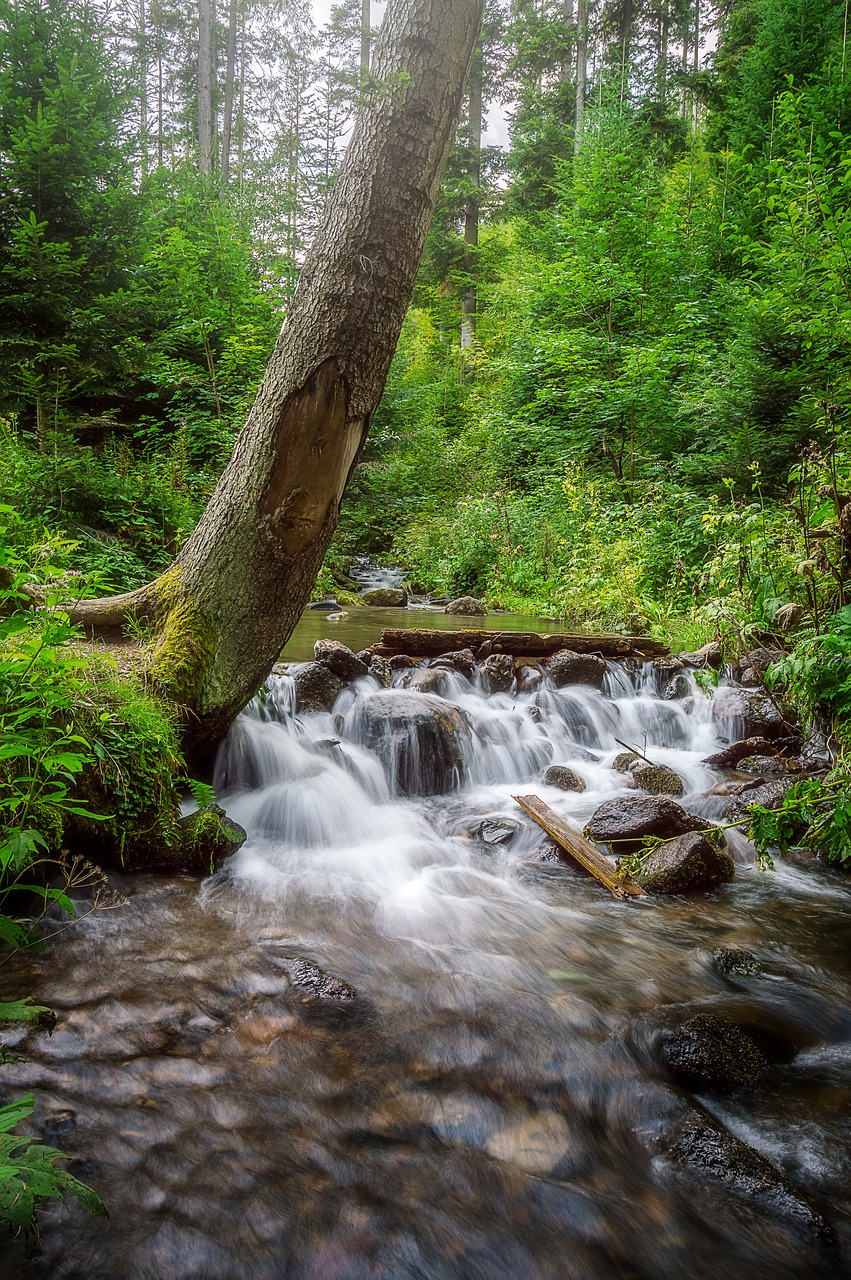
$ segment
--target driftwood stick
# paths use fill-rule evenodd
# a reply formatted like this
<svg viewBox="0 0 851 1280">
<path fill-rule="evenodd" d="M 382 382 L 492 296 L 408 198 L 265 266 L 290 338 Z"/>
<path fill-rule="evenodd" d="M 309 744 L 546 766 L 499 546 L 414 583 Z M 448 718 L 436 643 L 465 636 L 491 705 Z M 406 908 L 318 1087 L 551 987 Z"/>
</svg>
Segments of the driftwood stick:
<svg viewBox="0 0 851 1280">
<path fill-rule="evenodd" d="M 622 899 L 647 896 L 637 884 L 618 874 L 614 863 L 581 835 L 575 831 L 547 805 L 535 795 L 513 797 L 518 804 L 551 836 L 562 849 L 578 862 L 617 897 Z"/>
</svg>

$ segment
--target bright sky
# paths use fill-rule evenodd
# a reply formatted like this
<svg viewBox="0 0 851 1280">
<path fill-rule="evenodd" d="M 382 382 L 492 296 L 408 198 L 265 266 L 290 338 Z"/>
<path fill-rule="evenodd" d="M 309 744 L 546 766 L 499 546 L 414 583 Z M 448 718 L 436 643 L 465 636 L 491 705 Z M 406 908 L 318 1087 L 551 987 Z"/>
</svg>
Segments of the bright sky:
<svg viewBox="0 0 851 1280">
<path fill-rule="evenodd" d="M 508 145 L 508 132 L 504 109 L 496 104 L 489 109 L 483 140 L 486 146 L 499 146 L 505 149 Z M 312 0 L 313 14 L 317 26 L 321 26 L 328 20 L 333 0 Z M 372 26 L 378 28 L 384 15 L 387 0 L 372 0 Z"/>
</svg>

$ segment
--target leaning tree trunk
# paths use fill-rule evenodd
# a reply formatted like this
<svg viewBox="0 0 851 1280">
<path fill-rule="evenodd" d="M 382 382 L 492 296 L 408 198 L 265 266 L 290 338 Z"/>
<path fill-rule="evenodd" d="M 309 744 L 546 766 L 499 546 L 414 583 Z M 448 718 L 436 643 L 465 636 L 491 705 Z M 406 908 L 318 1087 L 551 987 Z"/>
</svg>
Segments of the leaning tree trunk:
<svg viewBox="0 0 851 1280">
<path fill-rule="evenodd" d="M 455 126 L 482 14 L 483 0 L 390 0 L 375 51 L 370 89 L 257 398 L 228 465 L 198 525 L 170 569 L 156 582 L 127 596 L 81 604 L 74 615 L 92 631 L 116 626 L 131 612 L 151 622 L 154 635 L 147 664 L 151 682 L 186 711 L 186 750 L 196 759 L 208 753 L 267 676 L 306 603 L 337 522 L 342 495 L 380 398 L 413 286 Z"/>
</svg>

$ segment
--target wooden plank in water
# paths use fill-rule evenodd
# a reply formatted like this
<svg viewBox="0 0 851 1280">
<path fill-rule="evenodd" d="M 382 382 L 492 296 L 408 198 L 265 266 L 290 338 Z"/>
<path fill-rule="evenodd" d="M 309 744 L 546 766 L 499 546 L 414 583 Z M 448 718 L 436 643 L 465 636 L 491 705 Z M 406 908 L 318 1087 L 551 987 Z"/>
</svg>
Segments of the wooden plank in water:
<svg viewBox="0 0 851 1280">
<path fill-rule="evenodd" d="M 522 657 L 549 657 L 564 648 L 583 654 L 591 653 L 614 659 L 637 655 L 649 657 L 664 656 L 671 652 L 665 644 L 646 637 L 631 637 L 608 635 L 590 635 L 547 634 L 505 631 L 466 630 L 450 631 L 415 628 L 410 629 L 390 628 L 382 630 L 380 648 L 387 655 L 406 654 L 412 657 L 431 657 L 468 648 L 475 652 L 484 644 L 489 644 L 493 653 L 503 652 Z"/>
<path fill-rule="evenodd" d="M 584 837 L 575 831 L 547 805 L 535 795 L 512 797 L 564 850 L 602 883 L 617 897 L 624 898 L 646 896 L 643 890 L 632 881 L 617 876 L 615 864 Z"/>
</svg>

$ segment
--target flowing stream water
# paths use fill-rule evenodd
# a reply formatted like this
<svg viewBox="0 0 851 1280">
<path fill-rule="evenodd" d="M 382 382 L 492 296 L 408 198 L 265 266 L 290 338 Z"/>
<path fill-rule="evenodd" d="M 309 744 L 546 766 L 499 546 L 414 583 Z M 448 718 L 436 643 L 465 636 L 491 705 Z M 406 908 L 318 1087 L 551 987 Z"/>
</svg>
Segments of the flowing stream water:
<svg viewBox="0 0 851 1280">
<path fill-rule="evenodd" d="M 610 768 L 623 740 L 676 769 L 686 784 L 685 807 L 717 819 L 718 800 L 704 797 L 720 775 L 700 761 L 719 745 L 710 698 L 695 685 L 686 700 L 665 701 L 650 667 L 633 674 L 613 664 L 602 693 L 584 686 L 488 696 L 460 674 L 447 674 L 442 692 L 467 718 L 464 782 L 443 796 L 401 796 L 393 761 L 412 748 L 403 729 L 379 747 L 364 731 L 366 704 L 375 696 L 432 699 L 364 679 L 344 690 L 332 714 L 295 716 L 293 681 L 280 675 L 240 718 L 220 752 L 216 781 L 221 801 L 250 837 L 231 863 L 209 879 L 144 877 L 122 881 L 130 906 L 91 917 L 53 939 L 42 957 L 15 957 L 5 972 L 15 987 L 56 1008 L 54 1035 L 18 1030 L 2 1038 L 23 1060 L 2 1070 L 4 1096 L 36 1090 L 35 1130 L 71 1154 L 73 1171 L 103 1192 L 111 1218 L 92 1221 L 75 1206 L 51 1205 L 41 1216 L 38 1248 L 9 1244 L 7 1275 L 96 1280 L 639 1280 L 844 1276 L 851 1218 L 849 1112 L 851 910 L 847 878 L 816 863 L 787 859 L 769 876 L 756 870 L 744 840 L 734 843 L 737 878 L 708 896 L 619 902 L 588 876 L 541 851 L 546 837 L 514 804 L 513 794 L 535 792 L 579 828 L 601 802 L 626 788 L 626 778 Z M 701 1198 L 641 1141 L 676 1090 L 634 1028 L 656 1009 L 677 1004 L 688 1010 L 749 1011 L 780 1025 L 799 1051 L 765 1085 L 730 1099 L 707 1095 L 697 1102 L 774 1163 L 830 1218 L 840 1242 L 832 1249 L 809 1244 L 779 1224 L 740 1213 L 724 1194 Z M 764 975 L 725 980 L 711 961 L 716 947 L 747 947 L 763 962 Z M 542 776 L 551 762 L 567 763 L 587 784 L 581 795 L 544 786 Z"/>
</svg>

